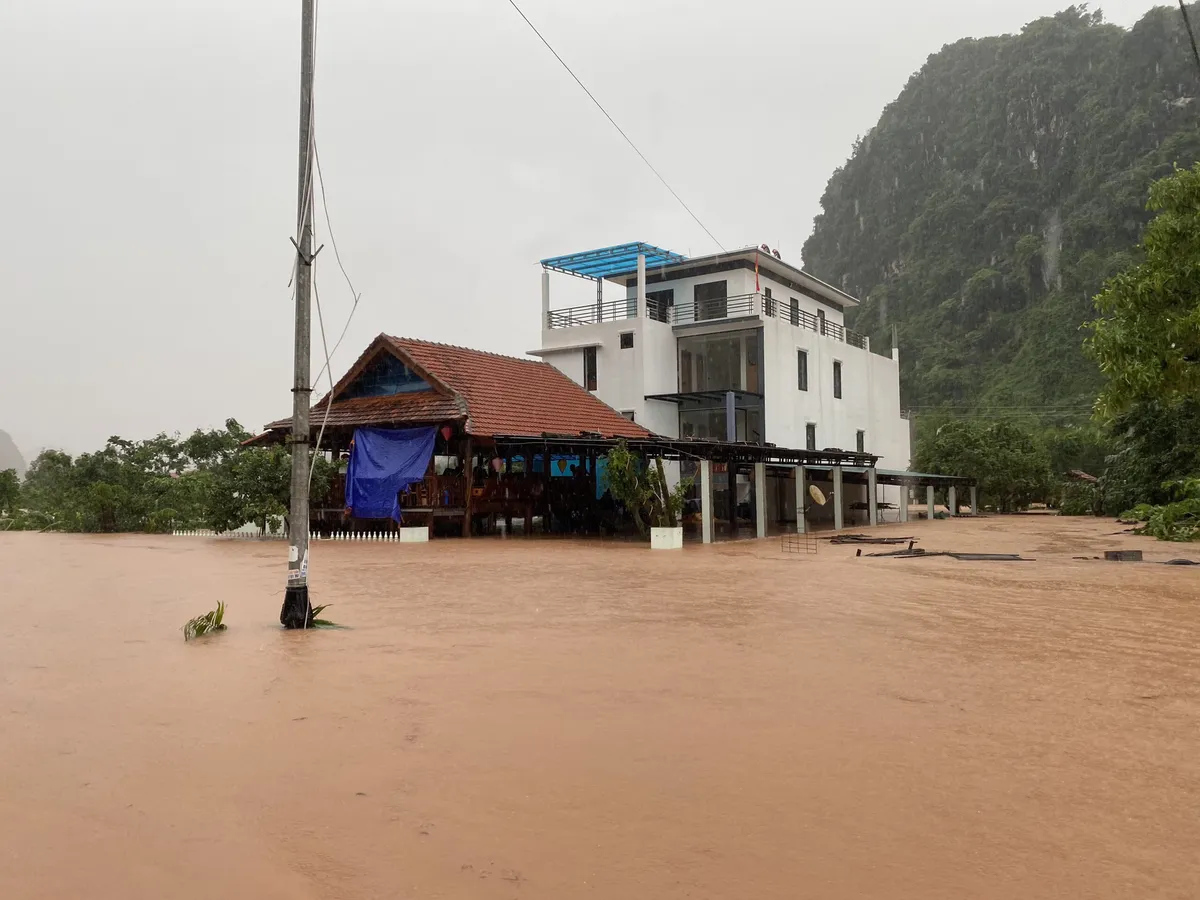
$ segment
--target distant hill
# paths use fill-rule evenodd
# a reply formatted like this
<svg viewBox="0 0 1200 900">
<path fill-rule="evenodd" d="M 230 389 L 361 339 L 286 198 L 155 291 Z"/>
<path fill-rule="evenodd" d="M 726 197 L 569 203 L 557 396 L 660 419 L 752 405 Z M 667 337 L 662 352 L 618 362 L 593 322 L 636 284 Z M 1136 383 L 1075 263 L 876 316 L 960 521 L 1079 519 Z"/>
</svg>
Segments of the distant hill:
<svg viewBox="0 0 1200 900">
<path fill-rule="evenodd" d="M 1154 8 L 1130 29 L 1108 24 L 1082 4 L 1028 24 L 1020 34 L 957 41 L 929 58 L 829 181 L 812 235 L 803 247 L 804 268 L 864 299 L 853 325 L 887 347 L 892 324 L 900 330 L 903 401 L 906 405 L 961 404 L 1014 405 L 1089 404 L 1097 394 L 1100 373 L 1081 351 L 1080 324 L 1094 315 L 1091 299 L 1108 276 L 1128 265 L 1148 215 L 1144 208 L 1150 181 L 1200 160 L 1200 82 L 1178 6 Z M 1189 6 L 1193 23 L 1200 24 L 1200 2 Z"/>
<path fill-rule="evenodd" d="M 0 429 L 0 471 L 15 469 L 19 477 L 23 478 L 26 471 L 26 463 L 22 455 L 9 435 Z"/>
</svg>

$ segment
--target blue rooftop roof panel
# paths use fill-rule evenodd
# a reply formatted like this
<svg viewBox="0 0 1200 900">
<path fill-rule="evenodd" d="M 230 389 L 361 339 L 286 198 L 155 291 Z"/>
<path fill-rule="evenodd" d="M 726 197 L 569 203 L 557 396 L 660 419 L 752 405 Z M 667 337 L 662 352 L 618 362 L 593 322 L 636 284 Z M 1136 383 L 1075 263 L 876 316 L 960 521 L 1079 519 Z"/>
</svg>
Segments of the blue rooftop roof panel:
<svg viewBox="0 0 1200 900">
<path fill-rule="evenodd" d="M 637 256 L 645 254 L 647 270 L 687 260 L 683 255 L 642 242 L 635 242 L 540 260 L 544 268 L 591 279 L 604 279 L 618 275 L 637 272 Z"/>
</svg>

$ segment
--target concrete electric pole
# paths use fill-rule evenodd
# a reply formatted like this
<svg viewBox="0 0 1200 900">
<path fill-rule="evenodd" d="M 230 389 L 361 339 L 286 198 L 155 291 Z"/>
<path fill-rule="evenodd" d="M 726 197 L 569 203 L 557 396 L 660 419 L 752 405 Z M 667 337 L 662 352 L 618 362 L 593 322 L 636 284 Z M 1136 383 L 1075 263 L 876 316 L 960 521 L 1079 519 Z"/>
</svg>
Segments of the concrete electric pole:
<svg viewBox="0 0 1200 900">
<path fill-rule="evenodd" d="M 312 128 L 314 64 L 314 0 L 302 0 L 302 12 L 299 147 L 299 186 L 296 246 L 293 411 L 291 442 L 291 460 L 288 579 L 279 621 L 287 628 L 307 628 L 313 618 L 307 583 L 309 560 L 309 448 L 311 301 L 313 252 L 313 151 Z"/>
</svg>

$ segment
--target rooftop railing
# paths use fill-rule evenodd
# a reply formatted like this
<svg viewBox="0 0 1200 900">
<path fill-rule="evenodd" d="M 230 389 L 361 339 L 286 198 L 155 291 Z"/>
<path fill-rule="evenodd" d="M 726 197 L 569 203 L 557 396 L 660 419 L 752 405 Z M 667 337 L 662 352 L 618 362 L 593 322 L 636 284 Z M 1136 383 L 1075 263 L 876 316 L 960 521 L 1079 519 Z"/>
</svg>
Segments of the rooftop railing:
<svg viewBox="0 0 1200 900">
<path fill-rule="evenodd" d="M 789 299 L 773 298 L 757 293 L 682 302 L 671 306 L 651 298 L 646 298 L 647 316 L 653 320 L 674 325 L 681 325 L 758 316 L 781 319 L 799 327 L 864 350 L 870 350 L 869 338 L 863 334 L 811 313 L 792 304 Z M 554 329 L 633 319 L 637 317 L 637 299 L 629 299 L 595 302 L 580 306 L 551 310 L 547 314 L 547 328 Z"/>
</svg>

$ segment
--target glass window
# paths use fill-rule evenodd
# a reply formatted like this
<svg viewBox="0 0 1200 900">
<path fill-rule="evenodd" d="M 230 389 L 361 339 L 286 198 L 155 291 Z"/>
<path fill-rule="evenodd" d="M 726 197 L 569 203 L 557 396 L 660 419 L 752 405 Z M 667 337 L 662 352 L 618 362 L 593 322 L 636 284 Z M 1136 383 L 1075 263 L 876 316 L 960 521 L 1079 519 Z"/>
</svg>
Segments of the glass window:
<svg viewBox="0 0 1200 900">
<path fill-rule="evenodd" d="M 799 303 L 798 298 L 792 296 L 789 300 L 789 320 L 792 325 L 799 325 Z"/>
<path fill-rule="evenodd" d="M 430 386 L 400 360 L 389 353 L 385 353 L 372 362 L 347 388 L 340 396 L 343 399 L 390 396 L 396 394 L 431 390 Z"/>
<path fill-rule="evenodd" d="M 631 349 L 634 345 L 634 336 L 632 332 L 620 333 L 619 340 L 620 338 L 619 344 L 621 349 Z"/>
<path fill-rule="evenodd" d="M 865 432 L 859 429 L 856 433 L 856 448 L 857 452 L 862 453 L 866 451 L 864 449 L 865 445 Z"/>
<path fill-rule="evenodd" d="M 595 347 L 589 347 L 584 349 L 584 385 L 587 390 L 593 391 L 597 390 L 597 351 Z"/>
<path fill-rule="evenodd" d="M 774 317 L 775 313 L 775 306 L 771 288 L 768 287 L 763 290 L 764 296 L 764 315 L 770 317 Z"/>
<path fill-rule="evenodd" d="M 695 321 L 727 318 L 727 284 L 725 280 L 711 282 L 694 285 Z"/>
<path fill-rule="evenodd" d="M 759 363 L 759 354 L 758 349 L 759 343 L 757 333 L 749 333 L 743 339 L 743 358 L 745 362 L 744 390 L 755 393 L 762 393 Z"/>
<path fill-rule="evenodd" d="M 815 423 L 806 423 L 806 449 L 811 450 L 816 450 L 816 427 Z"/>
<path fill-rule="evenodd" d="M 757 330 L 744 330 L 717 334 L 689 336 L 679 339 L 679 391 L 686 392 L 738 390 L 762 393 L 760 342 Z"/>
<path fill-rule="evenodd" d="M 717 406 L 708 401 L 707 405 L 683 409 L 679 413 L 680 437 L 719 441 L 729 441 L 727 411 L 723 405 Z M 763 443 L 763 413 L 760 400 L 752 403 L 739 405 L 735 410 L 733 440 L 758 444 Z"/>
<path fill-rule="evenodd" d="M 670 310 L 674 305 L 674 289 L 669 289 L 655 291 L 647 291 L 647 316 L 653 320 L 665 323 L 669 321 Z"/>
<path fill-rule="evenodd" d="M 842 399 L 842 364 L 838 361 L 834 361 L 833 366 L 833 393 L 835 398 Z"/>
<path fill-rule="evenodd" d="M 623 410 L 620 414 L 625 418 L 632 422 L 635 421 L 635 411 L 631 410 Z"/>
<path fill-rule="evenodd" d="M 808 391 L 808 355 L 806 351 L 802 350 L 797 350 L 798 389 L 804 391 Z"/>
<path fill-rule="evenodd" d="M 821 335 L 825 335 L 826 331 L 826 316 L 824 310 L 818 310 L 817 317 L 818 315 L 818 330 Z"/>
</svg>

